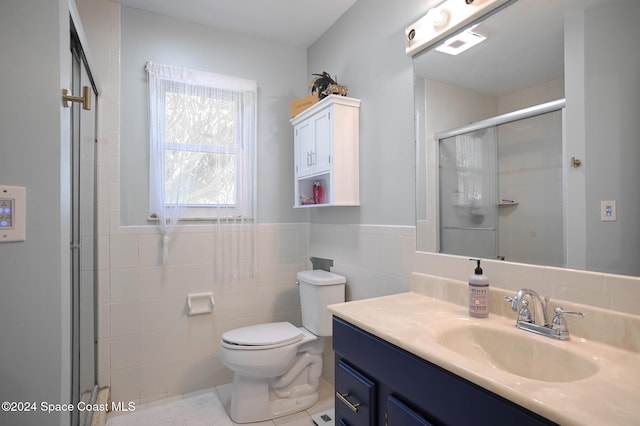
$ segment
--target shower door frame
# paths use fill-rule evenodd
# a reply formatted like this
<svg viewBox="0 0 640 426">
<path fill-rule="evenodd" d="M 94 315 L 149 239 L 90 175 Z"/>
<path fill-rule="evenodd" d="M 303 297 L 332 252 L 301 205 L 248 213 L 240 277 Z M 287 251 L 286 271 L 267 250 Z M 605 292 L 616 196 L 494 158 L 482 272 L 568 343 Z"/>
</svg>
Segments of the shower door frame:
<svg viewBox="0 0 640 426">
<path fill-rule="evenodd" d="M 71 133 L 70 149 L 71 179 L 70 183 L 71 197 L 70 262 L 71 274 L 70 290 L 71 299 L 71 402 L 75 408 L 81 400 L 90 404 L 96 399 L 97 385 L 97 238 L 97 158 L 98 92 L 83 46 L 85 40 L 77 14 L 72 9 L 70 16 L 71 39 L 70 48 L 72 61 L 71 70 L 72 93 L 82 93 L 82 86 L 91 86 L 91 111 L 85 111 L 79 103 L 71 103 Z M 90 424 L 92 412 L 88 411 L 83 413 L 76 409 L 71 412 L 71 425 Z M 87 114 L 91 114 L 91 119 L 87 119 Z"/>
</svg>

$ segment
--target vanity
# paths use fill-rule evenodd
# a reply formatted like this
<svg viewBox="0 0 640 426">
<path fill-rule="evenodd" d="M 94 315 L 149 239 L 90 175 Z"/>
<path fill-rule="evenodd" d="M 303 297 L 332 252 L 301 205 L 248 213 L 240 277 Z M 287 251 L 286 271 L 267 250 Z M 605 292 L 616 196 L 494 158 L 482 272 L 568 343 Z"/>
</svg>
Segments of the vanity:
<svg viewBox="0 0 640 426">
<path fill-rule="evenodd" d="M 336 354 L 336 417 L 346 424 L 355 426 L 376 425 L 416 426 L 421 425 L 494 425 L 498 424 L 543 425 L 555 424 L 509 401 L 451 373 L 342 319 L 334 317 L 334 347 Z"/>
<path fill-rule="evenodd" d="M 462 304 L 419 293 L 415 287 L 412 292 L 328 306 L 334 317 L 333 341 L 335 354 L 336 425 L 486 425 L 507 424 L 530 425 L 627 425 L 640 424 L 640 388 L 640 354 L 637 348 L 623 348 L 575 335 L 568 341 L 552 340 L 514 327 L 516 314 L 509 316 L 507 304 L 495 307 L 488 319 L 470 318 Z M 493 288 L 492 302 L 498 303 L 508 292 Z M 465 283 L 455 282 L 453 294 L 463 295 Z M 628 326 L 637 330 L 639 318 L 630 315 Z M 450 296 L 451 291 L 436 292 Z"/>
</svg>

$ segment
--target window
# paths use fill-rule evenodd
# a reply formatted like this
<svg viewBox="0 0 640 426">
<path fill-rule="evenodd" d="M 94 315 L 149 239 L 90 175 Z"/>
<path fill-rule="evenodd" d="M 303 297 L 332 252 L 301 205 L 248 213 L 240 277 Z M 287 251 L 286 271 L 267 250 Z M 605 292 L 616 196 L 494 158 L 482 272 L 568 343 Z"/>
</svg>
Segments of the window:
<svg viewBox="0 0 640 426">
<path fill-rule="evenodd" d="M 163 65 L 148 63 L 150 90 L 151 153 L 150 158 L 150 212 L 152 217 L 182 219 L 194 218 L 211 219 L 252 219 L 254 215 L 254 173 L 256 110 L 256 82 Z"/>
</svg>

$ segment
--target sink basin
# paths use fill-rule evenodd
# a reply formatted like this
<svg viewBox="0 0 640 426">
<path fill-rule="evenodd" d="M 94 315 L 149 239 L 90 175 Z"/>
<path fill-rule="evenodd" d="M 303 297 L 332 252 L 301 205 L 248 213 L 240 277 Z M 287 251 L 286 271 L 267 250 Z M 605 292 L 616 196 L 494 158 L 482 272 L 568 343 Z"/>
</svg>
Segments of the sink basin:
<svg viewBox="0 0 640 426">
<path fill-rule="evenodd" d="M 494 368 L 523 377 L 548 382 L 570 382 L 590 377 L 598 371 L 598 366 L 586 358 L 550 343 L 545 342 L 527 333 L 519 334 L 482 326 L 469 325 L 448 330 L 437 336 L 436 341 L 443 346 L 476 361 L 484 363 Z"/>
</svg>

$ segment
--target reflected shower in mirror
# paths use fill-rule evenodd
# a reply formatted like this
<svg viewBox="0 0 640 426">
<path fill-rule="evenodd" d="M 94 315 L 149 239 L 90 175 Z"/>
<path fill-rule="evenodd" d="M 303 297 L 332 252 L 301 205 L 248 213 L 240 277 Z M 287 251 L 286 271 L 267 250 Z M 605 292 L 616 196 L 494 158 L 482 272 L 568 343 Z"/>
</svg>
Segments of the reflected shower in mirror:
<svg viewBox="0 0 640 426">
<path fill-rule="evenodd" d="M 562 182 L 562 112 L 555 111 L 444 138 L 437 136 L 439 143 L 439 220 L 440 252 L 444 253 L 556 266 L 564 265 Z"/>
<path fill-rule="evenodd" d="M 510 261 L 640 276 L 640 191 L 636 188 L 640 180 L 640 73 L 640 28 L 636 21 L 640 13 L 638 0 L 519 0 L 480 23 L 475 29 L 488 36 L 486 41 L 454 57 L 431 49 L 414 57 L 416 142 L 416 226 L 418 250 L 499 259 Z M 476 124 L 563 99 L 563 106 L 543 115 L 483 127 Z M 602 201 L 616 200 L 617 220 L 608 222 L 601 214 Z M 495 190 L 489 185 L 495 179 Z"/>
</svg>

